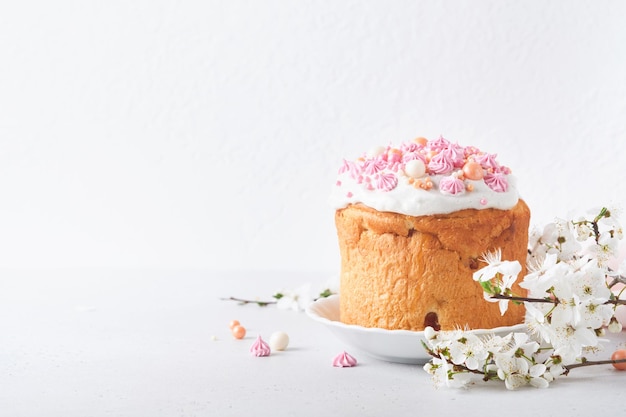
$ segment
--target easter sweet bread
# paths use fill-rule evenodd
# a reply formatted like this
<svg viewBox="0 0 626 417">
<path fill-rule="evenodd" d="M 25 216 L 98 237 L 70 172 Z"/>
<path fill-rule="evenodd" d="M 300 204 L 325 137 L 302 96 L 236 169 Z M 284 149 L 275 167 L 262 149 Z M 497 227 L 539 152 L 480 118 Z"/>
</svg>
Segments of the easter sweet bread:
<svg viewBox="0 0 626 417">
<path fill-rule="evenodd" d="M 335 217 L 341 260 L 340 287 L 340 320 L 347 324 L 388 329 L 422 330 L 427 326 L 444 329 L 464 328 L 481 329 L 518 324 L 524 320 L 524 306 L 511 304 L 505 314 L 501 314 L 497 303 L 485 302 L 481 286 L 473 280 L 473 273 L 485 265 L 482 256 L 489 251 L 501 250 L 503 259 L 519 261 L 525 271 L 530 213 L 528 206 L 518 195 L 510 169 L 498 164 L 494 155 L 484 153 L 473 147 L 461 147 L 441 138 L 436 141 L 417 140 L 394 147 L 390 146 L 376 149 L 354 161 L 344 161 L 333 195 L 336 210 Z M 514 287 L 515 293 L 524 294 L 522 288 Z"/>
</svg>

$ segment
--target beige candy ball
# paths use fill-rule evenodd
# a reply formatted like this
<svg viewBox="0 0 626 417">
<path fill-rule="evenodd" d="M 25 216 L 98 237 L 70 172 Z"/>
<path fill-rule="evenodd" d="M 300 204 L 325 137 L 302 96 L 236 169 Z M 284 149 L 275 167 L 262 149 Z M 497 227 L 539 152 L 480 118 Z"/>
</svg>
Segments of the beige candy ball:
<svg viewBox="0 0 626 417">
<path fill-rule="evenodd" d="M 369 158 L 375 158 L 381 155 L 386 152 L 386 147 L 382 146 L 376 146 L 368 151 L 366 155 Z"/>
<path fill-rule="evenodd" d="M 286 349 L 289 343 L 289 338 L 286 333 L 281 331 L 277 331 L 270 336 L 269 343 L 271 349 L 277 351 L 281 351 Z"/>
<path fill-rule="evenodd" d="M 423 161 L 418 159 L 413 160 L 409 161 L 405 164 L 405 171 L 407 175 L 415 179 L 423 177 L 426 173 L 426 167 Z"/>
</svg>

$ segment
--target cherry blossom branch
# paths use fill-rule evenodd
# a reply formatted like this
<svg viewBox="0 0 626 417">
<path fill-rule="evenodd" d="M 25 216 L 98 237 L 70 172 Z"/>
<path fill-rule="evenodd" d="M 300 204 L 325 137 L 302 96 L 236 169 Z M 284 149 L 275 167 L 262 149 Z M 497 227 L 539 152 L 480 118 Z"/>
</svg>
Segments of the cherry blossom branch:
<svg viewBox="0 0 626 417">
<path fill-rule="evenodd" d="M 228 301 L 235 301 L 243 305 L 248 304 L 256 304 L 262 307 L 264 307 L 271 304 L 275 304 L 278 302 L 276 301 L 269 301 L 251 300 L 243 299 L 231 296 L 231 297 L 224 298 L 220 298 L 221 300 Z"/>
<path fill-rule="evenodd" d="M 522 302 L 526 301 L 527 302 L 547 303 L 556 305 L 560 304 L 558 299 L 541 298 L 536 298 L 515 296 L 511 296 L 503 294 L 492 294 L 490 297 L 493 299 L 506 300 Z M 626 300 L 618 299 L 614 299 L 608 300 L 603 304 L 626 305 Z"/>
<path fill-rule="evenodd" d="M 486 371 L 479 369 L 472 369 L 463 364 L 455 364 L 450 358 L 446 358 L 446 362 L 452 365 L 453 372 L 465 372 L 483 376 L 482 380 L 486 381 L 498 378 L 497 373 L 492 371 Z M 565 370 L 564 375 L 568 375 L 571 370 L 588 366 L 607 365 L 612 365 L 622 363 L 626 363 L 626 358 L 622 359 L 614 359 L 591 361 L 582 358 L 582 362 L 563 366 Z M 434 358 L 441 358 L 441 356 L 431 349 L 422 341 L 422 344 L 428 354 Z"/>
<path fill-rule="evenodd" d="M 262 307 L 273 304 L 277 304 L 279 300 L 285 296 L 285 294 L 278 292 L 273 295 L 274 300 L 269 301 L 259 300 L 252 300 L 235 297 L 220 298 L 220 300 L 227 301 L 235 301 L 242 305 L 249 304 L 256 304 Z M 311 301 L 316 301 L 319 299 L 329 297 L 335 293 L 328 288 L 319 293 L 318 297 L 315 298 Z"/>
<path fill-rule="evenodd" d="M 626 277 L 625 277 L 621 275 L 616 275 L 618 276 L 613 277 L 613 279 L 608 285 L 609 288 L 611 288 L 617 284 L 619 283 L 624 284 L 626 284 Z"/>
<path fill-rule="evenodd" d="M 493 299 L 497 299 L 514 301 L 527 302 L 538 302 L 545 303 L 558 304 L 558 299 L 536 298 L 516 296 L 511 296 L 503 294 L 492 294 L 491 297 Z"/>
<path fill-rule="evenodd" d="M 588 360 L 583 361 L 583 362 L 564 366 L 565 370 L 566 368 L 565 375 L 567 375 L 570 370 L 577 368 L 588 366 L 614 364 L 622 363 L 626 363 L 626 359 L 611 359 L 609 360 L 587 361 Z"/>
</svg>

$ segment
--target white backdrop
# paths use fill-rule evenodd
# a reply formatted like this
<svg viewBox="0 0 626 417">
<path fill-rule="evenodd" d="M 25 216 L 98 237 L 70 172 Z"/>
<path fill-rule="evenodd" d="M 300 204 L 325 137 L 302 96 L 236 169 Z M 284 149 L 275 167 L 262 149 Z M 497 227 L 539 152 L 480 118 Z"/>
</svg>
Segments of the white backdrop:
<svg viewBox="0 0 626 417">
<path fill-rule="evenodd" d="M 518 175 L 521 192 L 533 211 L 534 225 L 576 210 L 609 203 L 620 207 L 625 204 L 626 116 L 626 2 L 620 1 L 367 1 L 183 1 L 151 0 L 96 2 L 55 1 L 3 2 L 0 10 L 0 268 L 86 267 L 191 268 L 226 270 L 279 270 L 336 271 L 338 259 L 332 211 L 326 200 L 342 157 L 355 157 L 375 144 L 397 143 L 417 136 L 438 137 L 493 152 Z"/>
</svg>

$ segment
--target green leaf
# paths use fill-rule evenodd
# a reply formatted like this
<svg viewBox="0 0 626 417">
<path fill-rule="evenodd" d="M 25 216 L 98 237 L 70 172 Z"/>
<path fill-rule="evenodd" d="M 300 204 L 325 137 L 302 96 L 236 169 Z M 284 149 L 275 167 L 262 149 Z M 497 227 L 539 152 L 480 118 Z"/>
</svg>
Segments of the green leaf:
<svg viewBox="0 0 626 417">
<path fill-rule="evenodd" d="M 332 291 L 330 289 L 326 289 L 319 294 L 319 298 L 325 298 L 330 296 L 333 295 Z"/>
<path fill-rule="evenodd" d="M 484 292 L 488 293 L 489 294 L 494 294 L 494 289 L 490 281 L 480 281 L 480 284 Z"/>
</svg>

